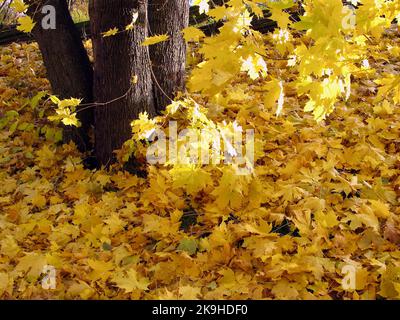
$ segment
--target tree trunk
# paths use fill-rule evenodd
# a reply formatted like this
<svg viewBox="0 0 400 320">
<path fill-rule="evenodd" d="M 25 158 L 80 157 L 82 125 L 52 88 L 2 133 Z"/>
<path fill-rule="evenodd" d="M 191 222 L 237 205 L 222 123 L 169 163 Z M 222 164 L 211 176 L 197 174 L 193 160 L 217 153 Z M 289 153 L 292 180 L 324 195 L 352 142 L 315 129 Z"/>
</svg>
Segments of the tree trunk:
<svg viewBox="0 0 400 320">
<path fill-rule="evenodd" d="M 66 0 L 43 0 L 39 1 L 33 1 L 29 8 L 28 13 L 36 23 L 32 32 L 38 44 L 43 57 L 44 64 L 47 70 L 47 75 L 54 93 L 62 98 L 79 98 L 83 99 L 84 103 L 92 102 L 93 71 L 86 51 L 80 38 L 80 34 L 75 27 L 69 12 Z M 68 126 L 64 126 L 64 142 L 74 141 L 82 152 L 91 149 L 90 142 L 89 133 L 93 120 L 93 113 L 92 109 L 87 109 L 78 113 L 78 117 L 82 124 L 80 128 Z M 42 29 L 42 18 L 45 16 L 41 12 L 43 5 L 53 5 L 56 11 L 56 29 Z"/>
<path fill-rule="evenodd" d="M 149 47 L 153 70 L 156 80 L 153 85 L 153 89 L 156 108 L 158 112 L 164 110 L 174 97 L 177 91 L 183 91 L 185 84 L 186 44 L 182 36 L 181 31 L 188 26 L 189 20 L 189 0 L 149 0 L 149 18 L 150 30 L 152 35 L 167 34 L 170 36 L 169 40 Z"/>
<path fill-rule="evenodd" d="M 124 142 L 131 137 L 131 129 L 130 124 L 132 120 L 138 117 L 139 113 L 145 111 L 151 116 L 155 115 L 154 102 L 152 92 L 151 66 L 149 59 L 148 47 L 140 46 L 147 34 L 147 0 L 91 0 L 89 7 L 95 63 L 94 68 L 94 97 L 97 104 L 95 108 L 95 151 L 96 157 L 100 164 L 106 165 L 114 161 L 113 151 L 121 147 Z M 110 37 L 103 37 L 102 33 L 115 27 L 123 31 Z M 139 14 L 133 30 L 124 32 L 126 26 L 132 22 L 135 13 Z"/>
</svg>

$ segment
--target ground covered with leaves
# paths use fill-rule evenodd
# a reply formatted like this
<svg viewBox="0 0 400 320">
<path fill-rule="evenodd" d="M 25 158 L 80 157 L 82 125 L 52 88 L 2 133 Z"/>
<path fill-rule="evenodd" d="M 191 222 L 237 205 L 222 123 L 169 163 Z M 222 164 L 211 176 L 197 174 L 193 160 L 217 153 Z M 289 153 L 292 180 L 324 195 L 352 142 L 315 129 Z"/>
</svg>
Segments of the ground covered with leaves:
<svg viewBox="0 0 400 320">
<path fill-rule="evenodd" d="M 269 66 L 269 73 L 285 79 L 285 98 L 280 117 L 275 116 L 277 98 L 264 93 L 272 84 L 262 79 L 253 82 L 245 75 L 232 82 L 221 94 L 217 103 L 210 103 L 205 95 L 186 96 L 168 108 L 165 116 L 152 121 L 144 116 L 133 124 L 134 139 L 125 145 L 141 160 L 143 132 L 155 126 L 166 126 L 169 120 L 178 120 L 181 127 L 200 127 L 216 123 L 235 121 L 243 127 L 256 129 L 256 171 L 250 175 L 236 175 L 231 166 L 146 166 L 147 178 L 142 178 L 129 173 L 118 164 L 108 170 L 88 170 L 83 165 L 84 157 L 73 145 L 61 145 L 61 130 L 47 118 L 54 115 L 55 105 L 40 92 L 49 90 L 37 44 L 15 44 L 0 49 L 0 298 L 5 299 L 291 299 L 353 299 L 400 298 L 400 109 L 389 98 L 376 103 L 378 84 L 368 79 L 370 74 L 383 73 L 399 74 L 400 68 L 400 36 L 395 29 L 374 45 L 364 71 L 354 76 L 350 100 L 337 105 L 333 113 L 318 124 L 312 115 L 303 111 L 304 101 L 291 94 L 290 75 L 285 78 L 287 61 L 278 59 Z M 56 267 L 56 289 L 46 290 L 42 287 L 43 269 L 47 264 Z M 356 269 L 356 289 L 346 290 L 342 287 L 343 267 L 351 265 Z M 118 155 L 124 159 L 124 149 Z"/>
</svg>

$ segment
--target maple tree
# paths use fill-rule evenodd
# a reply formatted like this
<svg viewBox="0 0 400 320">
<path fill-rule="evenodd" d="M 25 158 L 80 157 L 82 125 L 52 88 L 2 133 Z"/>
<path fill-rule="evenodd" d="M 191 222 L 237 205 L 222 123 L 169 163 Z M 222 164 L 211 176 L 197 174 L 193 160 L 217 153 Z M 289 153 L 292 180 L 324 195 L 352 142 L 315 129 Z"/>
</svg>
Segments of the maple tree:
<svg viewBox="0 0 400 320">
<path fill-rule="evenodd" d="M 1 47 L 0 90 L 2 117 L 0 121 L 0 207 L 0 296 L 4 298 L 121 299 L 347 299 L 400 299 L 400 108 L 400 71 L 399 2 L 386 0 L 351 1 L 355 6 L 351 11 L 339 0 L 288 1 L 232 0 L 214 6 L 205 0 L 195 0 L 194 4 L 215 21 L 223 22 L 217 34 L 208 37 L 196 26 L 175 26 L 188 45 L 186 90 L 182 90 L 160 115 L 151 112 L 136 114 L 129 128 L 131 135 L 116 153 L 117 161 L 106 169 L 90 170 L 84 166 L 83 155 L 73 143 L 62 144 L 62 130 L 57 124 L 76 126 L 79 122 L 79 108 L 86 108 L 81 96 L 56 97 L 51 91 L 37 43 Z M 150 133 L 157 129 L 166 129 L 170 121 L 176 121 L 180 129 L 190 128 L 200 135 L 206 130 L 222 132 L 227 135 L 248 129 L 255 130 L 255 153 L 250 175 L 238 175 L 234 164 L 145 164 Z M 90 53 L 94 49 L 94 68 L 113 68 L 95 57 L 108 52 L 98 52 L 100 42 L 121 40 L 131 32 L 140 32 L 141 27 L 126 18 L 116 25 L 103 14 L 106 24 L 94 25 L 94 39 L 82 45 Z M 163 29 L 153 36 L 142 38 L 135 48 L 148 48 L 150 56 L 161 55 L 175 39 Z M 278 28 L 270 34 L 261 34 L 250 25 L 255 17 L 264 15 L 266 7 Z M 58 269 L 56 289 L 44 290 L 40 284 L 46 264 Z M 148 175 L 140 177 L 124 170 L 124 166 L 133 156 Z M 343 271 L 349 266 L 355 270 L 355 288 L 343 287 Z M 19 21 L 23 30 L 36 32 L 28 16 Z M 104 102 L 113 83 L 98 83 L 105 91 L 99 102 Z M 129 81 L 136 85 L 144 81 L 129 69 Z M 199 148 L 208 150 L 213 140 L 199 141 Z M 302 12 L 298 19 L 291 18 L 292 11 Z"/>
<path fill-rule="evenodd" d="M 107 165 L 113 161 L 113 151 L 119 148 L 130 135 L 130 121 L 145 111 L 154 116 L 169 103 L 179 89 L 183 89 L 186 53 L 186 45 L 179 31 L 187 26 L 189 19 L 189 3 L 185 0 L 170 0 L 167 7 L 161 0 L 143 1 L 122 0 L 118 1 L 90 1 L 89 5 L 90 21 L 92 33 L 94 66 L 90 65 L 89 58 L 82 44 L 69 12 L 66 0 L 29 1 L 28 15 L 19 19 L 23 30 L 32 31 L 42 53 L 53 92 L 61 98 L 77 98 L 82 100 L 77 108 L 80 128 L 67 127 L 64 133 L 64 142 L 74 141 L 83 152 L 91 149 L 90 130 L 93 125 L 95 138 L 94 155 L 100 164 Z M 49 5 L 55 7 L 57 25 L 56 29 L 43 29 L 40 22 L 46 15 L 41 9 Z M 149 47 L 142 45 L 150 31 L 156 34 L 170 33 L 171 37 L 170 41 Z M 28 7 L 19 3 L 20 10 L 24 10 Z M 63 57 L 60 62 L 59 55 Z"/>
</svg>

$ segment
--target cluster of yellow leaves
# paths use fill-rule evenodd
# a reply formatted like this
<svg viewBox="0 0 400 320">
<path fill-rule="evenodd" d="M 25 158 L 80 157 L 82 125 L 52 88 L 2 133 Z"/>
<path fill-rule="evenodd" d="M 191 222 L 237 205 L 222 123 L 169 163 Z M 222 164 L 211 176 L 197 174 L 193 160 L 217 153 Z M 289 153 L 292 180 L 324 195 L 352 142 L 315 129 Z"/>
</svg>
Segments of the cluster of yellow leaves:
<svg viewBox="0 0 400 320">
<path fill-rule="evenodd" d="M 224 5 L 211 9 L 207 0 L 199 0 L 194 3 L 215 20 L 225 20 L 217 35 L 204 39 L 199 50 L 202 58 L 192 72 L 188 86 L 191 91 L 209 95 L 212 100 L 244 70 L 252 80 L 270 77 L 267 66 L 277 60 L 287 60 L 290 67 L 284 75 L 293 79 L 292 86 L 299 98 L 304 95 L 307 99 L 303 104 L 306 112 L 312 112 L 316 121 L 321 121 L 332 112 L 337 104 L 349 99 L 353 77 L 364 70 L 361 62 L 368 58 L 371 42 L 379 40 L 385 29 L 389 27 L 394 19 L 400 15 L 400 5 L 399 1 L 379 0 L 366 0 L 352 2 L 360 4 L 357 9 L 352 10 L 345 6 L 341 0 L 312 0 L 298 1 L 288 0 L 282 1 L 260 0 L 230 0 Z M 252 15 L 263 16 L 260 4 L 268 8 L 272 20 L 276 21 L 278 28 L 266 43 L 264 36 L 251 28 Z M 399 89 L 397 78 L 390 82 L 386 81 L 382 92 Z M 296 23 L 290 17 L 290 13 L 300 9 L 301 6 L 304 12 Z M 267 50 L 272 47 L 278 52 L 279 56 L 271 56 Z M 268 79 L 280 83 L 285 80 L 280 73 L 276 79 Z M 279 102 L 277 110 L 279 115 L 283 103 Z"/>
<path fill-rule="evenodd" d="M 201 94 L 193 94 L 172 104 L 163 117 L 148 119 L 143 115 L 134 125 L 134 139 L 127 145 L 139 159 L 147 151 L 143 140 L 149 130 L 174 120 L 184 127 L 206 128 L 234 122 L 244 128 L 255 128 L 257 142 L 255 172 L 247 176 L 236 176 L 232 167 L 223 165 L 191 166 L 147 166 L 148 178 L 140 178 L 124 171 L 117 165 L 109 171 L 85 169 L 74 145 L 60 145 L 60 130 L 47 119 L 54 115 L 54 103 L 66 108 L 73 107 L 77 102 L 42 99 L 49 88 L 36 44 L 13 45 L 0 50 L 0 298 L 124 299 L 349 299 L 400 298 L 400 156 L 400 108 L 393 96 L 397 91 L 400 65 L 399 34 L 393 30 L 369 47 L 370 53 L 356 74 L 347 102 L 341 102 L 326 121 L 316 122 L 303 108 L 306 99 L 297 97 L 295 79 L 292 70 L 273 48 L 263 48 L 263 54 L 276 59 L 268 68 L 268 78 L 263 79 L 264 63 L 258 63 L 257 47 L 243 49 L 243 58 L 230 66 L 208 48 L 203 70 L 213 70 L 206 63 L 217 63 L 222 74 L 204 75 Z M 357 271 L 356 290 L 345 291 L 341 284 L 344 265 L 353 265 Z M 56 267 L 56 289 L 47 290 L 42 287 L 43 269 L 47 264 Z M 231 21 L 231 28 L 247 28 L 248 22 L 245 14 Z M 232 39 L 220 39 L 220 48 L 229 48 Z M 381 74 L 381 83 L 371 81 L 371 74 Z M 192 30 L 185 34 L 191 39 L 201 35 Z M 201 84 L 192 78 L 191 83 L 195 88 Z M 204 40 L 216 46 L 215 38 Z M 209 86 L 209 80 L 223 91 Z"/>
<path fill-rule="evenodd" d="M 53 95 L 49 97 L 51 101 L 58 106 L 56 110 L 56 115 L 47 117 L 50 121 L 61 121 L 64 125 L 75 126 L 77 127 L 80 126 L 80 123 L 76 116 L 76 109 L 79 104 L 80 106 L 81 100 L 79 99 L 73 98 L 61 100 Z"/>
<path fill-rule="evenodd" d="M 21 15 L 18 19 L 18 24 L 17 28 L 18 30 L 26 33 L 30 33 L 36 24 L 29 16 L 24 15 L 24 14 L 28 8 L 28 7 L 27 3 L 26 5 L 23 0 L 13 0 L 11 4 L 11 8 Z"/>
</svg>

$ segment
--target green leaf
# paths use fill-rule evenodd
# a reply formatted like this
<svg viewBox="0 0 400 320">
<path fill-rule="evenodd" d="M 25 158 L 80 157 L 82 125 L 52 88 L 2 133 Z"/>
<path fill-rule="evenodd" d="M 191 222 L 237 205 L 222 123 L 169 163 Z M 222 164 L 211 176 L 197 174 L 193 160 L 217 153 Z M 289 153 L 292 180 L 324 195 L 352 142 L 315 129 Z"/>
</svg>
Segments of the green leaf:
<svg viewBox="0 0 400 320">
<path fill-rule="evenodd" d="M 185 238 L 184 240 L 183 238 L 177 248 L 177 250 L 186 252 L 190 255 L 191 255 L 195 254 L 198 248 L 198 243 L 196 239 Z"/>
<path fill-rule="evenodd" d="M 47 93 L 45 91 L 41 91 L 33 97 L 29 102 L 30 105 L 33 109 L 36 108 L 41 99 L 45 96 L 46 96 Z"/>
</svg>

